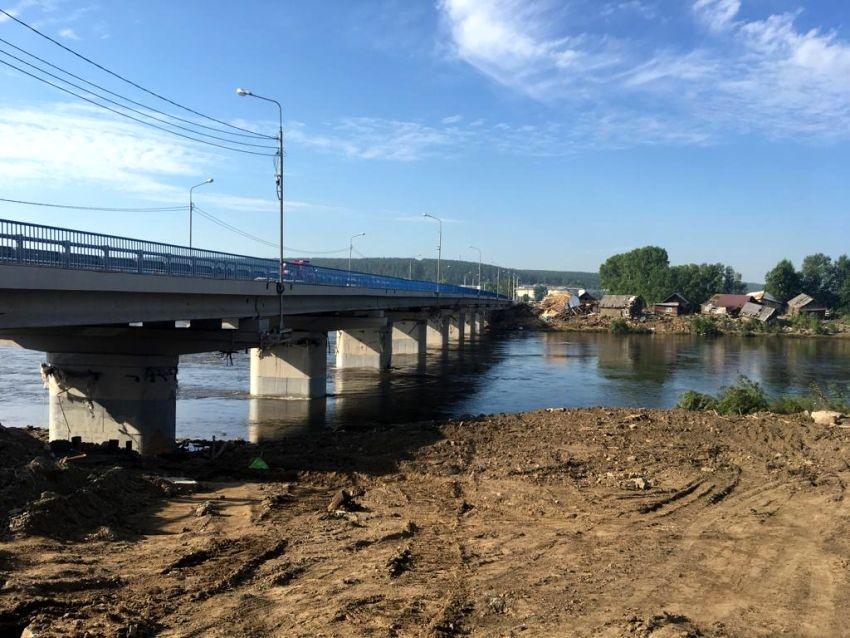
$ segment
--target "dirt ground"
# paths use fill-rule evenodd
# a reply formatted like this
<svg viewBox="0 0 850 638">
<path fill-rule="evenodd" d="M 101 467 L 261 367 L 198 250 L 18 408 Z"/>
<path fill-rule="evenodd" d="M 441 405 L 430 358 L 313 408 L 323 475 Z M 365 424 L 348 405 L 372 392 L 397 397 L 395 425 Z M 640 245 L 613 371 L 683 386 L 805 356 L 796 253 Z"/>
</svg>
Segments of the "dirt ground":
<svg viewBox="0 0 850 638">
<path fill-rule="evenodd" d="M 615 637 L 848 636 L 847 611 L 850 606 L 850 502 L 844 490 L 850 475 L 850 429 L 814 425 L 802 417 L 763 415 L 735 418 L 677 411 L 583 409 L 547 411 L 312 435 L 267 445 L 219 444 L 196 453 L 153 462 L 113 453 L 55 462 L 75 450 L 45 450 L 41 431 L 0 431 L 1 495 L 11 530 L 0 546 L 0 636 L 83 636 L 538 636 Z M 161 478 L 180 474 L 197 480 L 195 488 Z M 247 468 L 259 456 L 270 469 Z"/>
</svg>

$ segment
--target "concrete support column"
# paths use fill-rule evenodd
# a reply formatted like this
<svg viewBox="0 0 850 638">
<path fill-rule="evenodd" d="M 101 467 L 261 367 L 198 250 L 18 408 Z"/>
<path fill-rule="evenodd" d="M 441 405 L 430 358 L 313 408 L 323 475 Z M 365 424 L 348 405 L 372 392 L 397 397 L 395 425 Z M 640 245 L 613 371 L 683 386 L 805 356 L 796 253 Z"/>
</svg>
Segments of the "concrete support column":
<svg viewBox="0 0 850 638">
<path fill-rule="evenodd" d="M 453 312 L 449 320 L 449 341 L 460 343 L 464 343 L 466 332 L 466 325 L 465 312 L 461 310 Z"/>
<path fill-rule="evenodd" d="M 467 334 L 470 339 L 476 339 L 479 333 L 478 313 L 474 311 L 469 311 L 466 315 L 466 324 Z"/>
<path fill-rule="evenodd" d="M 392 355 L 417 355 L 425 351 L 426 347 L 426 321 L 394 321 L 392 324 Z"/>
<path fill-rule="evenodd" d="M 288 341 L 267 349 L 251 348 L 250 361 L 250 392 L 252 396 L 258 396 L 305 399 L 324 397 L 326 393 L 327 367 L 327 334 L 319 332 L 294 332 Z"/>
<path fill-rule="evenodd" d="M 368 368 L 380 370 L 388 369 L 391 365 L 392 345 L 392 323 L 388 321 L 383 325 L 369 328 L 347 329 L 337 331 L 336 347 L 336 368 Z"/>
<path fill-rule="evenodd" d="M 449 326 L 448 317 L 440 315 L 430 319 L 426 322 L 426 346 L 430 349 L 442 349 L 448 344 L 448 334 Z"/>
<path fill-rule="evenodd" d="M 166 451 L 173 447 L 175 439 L 177 375 L 178 356 L 145 356 L 133 355 L 48 353 L 48 363 L 42 366 L 42 373 L 49 388 L 49 435 L 51 440 L 79 438 L 84 442 L 99 443 L 114 440 L 122 447 L 129 447 L 143 454 L 154 454 Z"/>
</svg>

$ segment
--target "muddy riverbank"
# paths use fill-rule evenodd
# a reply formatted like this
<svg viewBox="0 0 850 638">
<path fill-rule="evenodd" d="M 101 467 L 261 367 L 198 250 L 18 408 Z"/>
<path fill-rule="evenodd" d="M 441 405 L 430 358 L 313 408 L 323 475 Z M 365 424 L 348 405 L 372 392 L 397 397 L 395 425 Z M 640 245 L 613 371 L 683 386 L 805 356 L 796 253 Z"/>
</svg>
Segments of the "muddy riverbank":
<svg viewBox="0 0 850 638">
<path fill-rule="evenodd" d="M 45 447 L 43 431 L 7 429 L 0 432 L 3 522 L 9 531 L 0 547 L 0 623 L 5 636 L 28 627 L 39 636 L 393 636 L 843 636 L 850 597 L 847 483 L 850 478 L 850 429 L 815 425 L 804 418 L 765 414 L 734 419 L 683 411 L 579 409 L 311 433 L 267 444 L 220 443 L 168 459 L 146 461 L 116 452 Z"/>
</svg>

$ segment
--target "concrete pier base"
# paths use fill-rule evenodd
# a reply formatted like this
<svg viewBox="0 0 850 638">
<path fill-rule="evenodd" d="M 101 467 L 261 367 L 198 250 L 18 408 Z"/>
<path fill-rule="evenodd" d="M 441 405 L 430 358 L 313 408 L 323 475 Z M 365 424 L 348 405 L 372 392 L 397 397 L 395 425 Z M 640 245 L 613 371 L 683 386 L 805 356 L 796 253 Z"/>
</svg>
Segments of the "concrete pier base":
<svg viewBox="0 0 850 638">
<path fill-rule="evenodd" d="M 250 359 L 250 395 L 257 397 L 272 397 L 306 399 L 324 397 L 326 393 L 327 373 L 327 333 L 309 333 L 295 332 L 290 340 L 268 349 L 251 348 Z"/>
<path fill-rule="evenodd" d="M 448 344 L 448 335 L 449 325 L 447 317 L 441 315 L 436 317 L 428 319 L 426 325 L 426 347 L 430 349 L 442 349 Z"/>
<path fill-rule="evenodd" d="M 426 347 L 426 321 L 395 321 L 392 325 L 392 352 L 393 356 L 400 355 L 417 355 L 425 351 Z"/>
<path fill-rule="evenodd" d="M 449 341 L 459 343 L 464 343 L 467 331 L 466 318 L 464 311 L 457 311 L 450 316 L 448 333 Z"/>
<path fill-rule="evenodd" d="M 466 313 L 466 335 L 473 340 L 477 339 L 480 331 L 479 328 L 479 315 L 474 312 Z"/>
<path fill-rule="evenodd" d="M 392 344 L 392 327 L 388 321 L 385 325 L 369 328 L 338 330 L 336 338 L 336 367 L 341 369 L 348 368 L 367 368 L 381 370 L 387 369 L 391 366 Z"/>
<path fill-rule="evenodd" d="M 48 363 L 43 365 L 42 372 L 49 389 L 49 435 L 51 440 L 68 439 L 79 436 L 83 442 L 99 443 L 116 440 L 120 447 L 129 447 L 143 454 L 154 454 L 172 449 L 175 439 L 177 375 L 178 356 L 145 356 L 133 355 L 48 353 Z"/>
</svg>

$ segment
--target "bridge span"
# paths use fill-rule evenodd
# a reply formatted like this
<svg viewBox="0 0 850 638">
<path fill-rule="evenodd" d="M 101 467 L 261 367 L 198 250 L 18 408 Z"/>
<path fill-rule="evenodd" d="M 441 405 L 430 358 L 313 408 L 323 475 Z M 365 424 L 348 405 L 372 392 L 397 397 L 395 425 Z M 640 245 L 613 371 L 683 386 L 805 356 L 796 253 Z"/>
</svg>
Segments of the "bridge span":
<svg viewBox="0 0 850 638">
<path fill-rule="evenodd" d="M 389 370 L 393 356 L 423 356 L 428 348 L 445 348 L 450 343 L 476 338 L 492 310 L 510 304 L 508 298 L 473 288 L 317 267 L 303 260 L 286 262 L 281 282 L 279 261 L 11 221 L 0 220 L 0 336 L 26 348 L 48 353 L 41 372 L 49 393 L 49 426 L 51 439 L 74 439 L 95 443 L 113 441 L 146 454 L 164 451 L 174 444 L 178 361 L 181 354 L 251 350 L 250 394 L 285 399 L 317 399 L 326 395 L 328 332 L 336 331 L 336 366 Z"/>
</svg>

